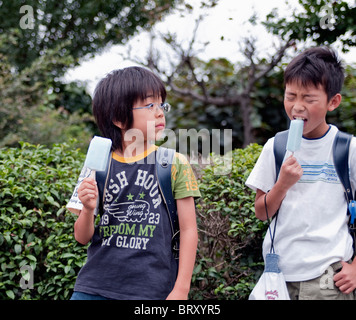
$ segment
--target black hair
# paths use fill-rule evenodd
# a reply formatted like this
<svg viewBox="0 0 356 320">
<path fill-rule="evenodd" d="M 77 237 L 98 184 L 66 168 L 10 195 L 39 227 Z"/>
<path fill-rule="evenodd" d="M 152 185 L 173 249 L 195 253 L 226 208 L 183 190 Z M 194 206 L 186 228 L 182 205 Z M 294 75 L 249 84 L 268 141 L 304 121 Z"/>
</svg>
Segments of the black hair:
<svg viewBox="0 0 356 320">
<path fill-rule="evenodd" d="M 317 88 L 320 84 L 327 95 L 328 101 L 334 96 L 341 91 L 344 80 L 344 69 L 335 52 L 331 48 L 325 47 L 316 47 L 304 51 L 292 60 L 287 67 L 284 74 L 284 85 L 291 83 L 296 82 L 305 87 L 309 85 L 313 85 Z"/>
<path fill-rule="evenodd" d="M 114 70 L 101 80 L 95 88 L 92 106 L 94 115 L 98 128 L 103 136 L 112 140 L 112 150 L 118 150 L 122 151 L 122 130 L 112 122 L 120 122 L 124 125 L 126 131 L 132 127 L 133 119 L 133 115 L 132 108 L 137 101 L 146 99 L 149 94 L 155 97 L 161 97 L 163 103 L 166 98 L 166 92 L 163 81 L 152 72 L 142 67 L 130 67 L 122 69 Z"/>
</svg>

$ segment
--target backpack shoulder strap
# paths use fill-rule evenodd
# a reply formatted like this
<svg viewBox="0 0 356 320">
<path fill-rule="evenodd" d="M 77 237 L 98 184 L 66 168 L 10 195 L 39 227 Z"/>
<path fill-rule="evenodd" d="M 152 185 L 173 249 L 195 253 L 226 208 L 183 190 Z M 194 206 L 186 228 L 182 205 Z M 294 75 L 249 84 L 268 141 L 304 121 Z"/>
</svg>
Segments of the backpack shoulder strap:
<svg viewBox="0 0 356 320">
<path fill-rule="evenodd" d="M 277 181 L 279 173 L 283 161 L 286 150 L 287 141 L 288 137 L 288 130 L 284 130 L 286 131 L 278 132 L 275 136 L 273 149 L 275 158 L 276 178 Z"/>
<path fill-rule="evenodd" d="M 162 147 L 159 147 L 157 151 L 156 158 L 156 168 L 157 176 L 161 193 L 168 210 L 173 236 L 172 243 L 174 251 L 177 251 L 179 243 L 178 239 L 175 239 L 179 232 L 179 225 L 176 204 L 173 194 L 171 182 L 171 168 L 175 154 L 175 150 Z"/>
<path fill-rule="evenodd" d="M 353 199 L 352 190 L 349 177 L 349 164 L 348 160 L 349 156 L 349 148 L 352 137 L 352 135 L 341 131 L 338 131 L 335 137 L 333 145 L 333 157 L 335 169 L 340 180 L 343 186 L 344 186 L 346 198 L 348 203 Z"/>
<path fill-rule="evenodd" d="M 348 209 L 347 213 L 350 214 L 349 225 L 349 231 L 353 239 L 353 245 L 354 251 L 353 258 L 356 254 L 356 232 L 355 219 L 356 211 L 355 202 L 353 198 L 352 190 L 349 175 L 349 165 L 348 161 L 349 155 L 349 148 L 353 135 L 340 131 L 338 131 L 335 137 L 333 145 L 333 154 L 334 166 L 338 176 L 343 186 L 345 191 L 345 195 L 348 205 Z"/>
</svg>

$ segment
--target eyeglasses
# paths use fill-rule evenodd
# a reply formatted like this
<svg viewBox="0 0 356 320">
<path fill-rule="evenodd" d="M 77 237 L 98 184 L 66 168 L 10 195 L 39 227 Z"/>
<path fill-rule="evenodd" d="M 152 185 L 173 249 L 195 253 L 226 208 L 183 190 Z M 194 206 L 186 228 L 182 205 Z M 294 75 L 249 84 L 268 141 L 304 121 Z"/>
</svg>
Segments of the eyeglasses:
<svg viewBox="0 0 356 320">
<path fill-rule="evenodd" d="M 171 109 L 171 105 L 169 103 L 165 102 L 166 103 L 160 103 L 162 104 L 156 103 L 151 103 L 146 106 L 142 107 L 134 107 L 133 110 L 140 109 L 147 109 L 151 112 L 159 110 L 158 107 L 166 113 L 168 113 Z"/>
</svg>

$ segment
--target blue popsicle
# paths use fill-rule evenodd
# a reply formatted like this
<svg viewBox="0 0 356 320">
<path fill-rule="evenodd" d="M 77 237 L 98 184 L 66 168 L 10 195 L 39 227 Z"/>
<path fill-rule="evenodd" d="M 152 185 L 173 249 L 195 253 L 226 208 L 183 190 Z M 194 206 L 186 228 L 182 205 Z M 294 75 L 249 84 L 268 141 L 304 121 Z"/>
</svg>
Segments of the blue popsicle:
<svg viewBox="0 0 356 320">
<path fill-rule="evenodd" d="M 300 119 L 294 119 L 296 120 L 292 120 L 290 125 L 286 149 L 292 152 L 293 153 L 299 149 L 301 144 L 302 137 L 303 131 L 304 121 Z"/>
<path fill-rule="evenodd" d="M 111 149 L 112 141 L 106 138 L 95 136 L 90 143 L 85 161 L 84 166 L 92 170 L 91 177 L 95 178 L 95 171 L 105 171 L 109 155 Z"/>
</svg>

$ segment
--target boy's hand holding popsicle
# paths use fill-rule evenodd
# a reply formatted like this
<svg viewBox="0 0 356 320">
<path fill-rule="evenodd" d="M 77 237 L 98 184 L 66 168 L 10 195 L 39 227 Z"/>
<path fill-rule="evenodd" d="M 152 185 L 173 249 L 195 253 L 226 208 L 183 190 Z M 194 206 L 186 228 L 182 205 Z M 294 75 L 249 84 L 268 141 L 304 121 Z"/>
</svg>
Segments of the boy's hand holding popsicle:
<svg viewBox="0 0 356 320">
<path fill-rule="evenodd" d="M 97 205 L 98 193 L 97 182 L 96 184 L 95 175 L 96 171 L 105 171 L 112 143 L 110 139 L 98 137 L 94 137 L 89 146 L 84 166 L 92 170 L 90 177 L 83 180 L 78 189 L 78 196 L 83 205 L 83 208 L 80 213 L 78 218 L 75 223 L 74 230 L 75 239 L 80 243 L 84 245 L 88 243 L 94 234 L 94 211 Z"/>
<path fill-rule="evenodd" d="M 299 181 L 303 174 L 303 170 L 297 160 L 294 156 L 294 152 L 298 150 L 300 147 L 303 131 L 304 121 L 300 119 L 296 119 L 291 121 L 286 150 L 293 153 L 282 163 L 277 182 L 268 194 L 268 200 L 267 202 L 269 214 L 271 218 L 278 210 L 288 190 Z M 261 190 L 257 190 L 255 204 L 255 210 L 257 218 L 264 221 L 267 218 L 265 208 L 265 201 L 264 199 L 267 194 Z"/>
<path fill-rule="evenodd" d="M 300 148 L 302 137 L 303 131 L 304 121 L 300 119 L 296 119 L 291 121 L 288 137 L 287 144 L 287 151 L 292 152 L 292 153 L 285 161 L 282 165 L 279 177 L 279 183 L 283 185 L 287 190 L 300 180 L 303 174 L 303 170 L 299 164 L 294 156 L 294 152 Z"/>
<path fill-rule="evenodd" d="M 112 144 L 110 139 L 95 136 L 92 140 L 89 146 L 84 166 L 92 170 L 89 178 L 85 178 L 78 189 L 78 196 L 83 205 L 86 210 L 93 212 L 97 205 L 97 201 L 98 193 L 97 184 L 95 179 L 95 175 L 96 171 L 105 171 L 109 154 L 111 150 L 111 146 Z"/>
</svg>

